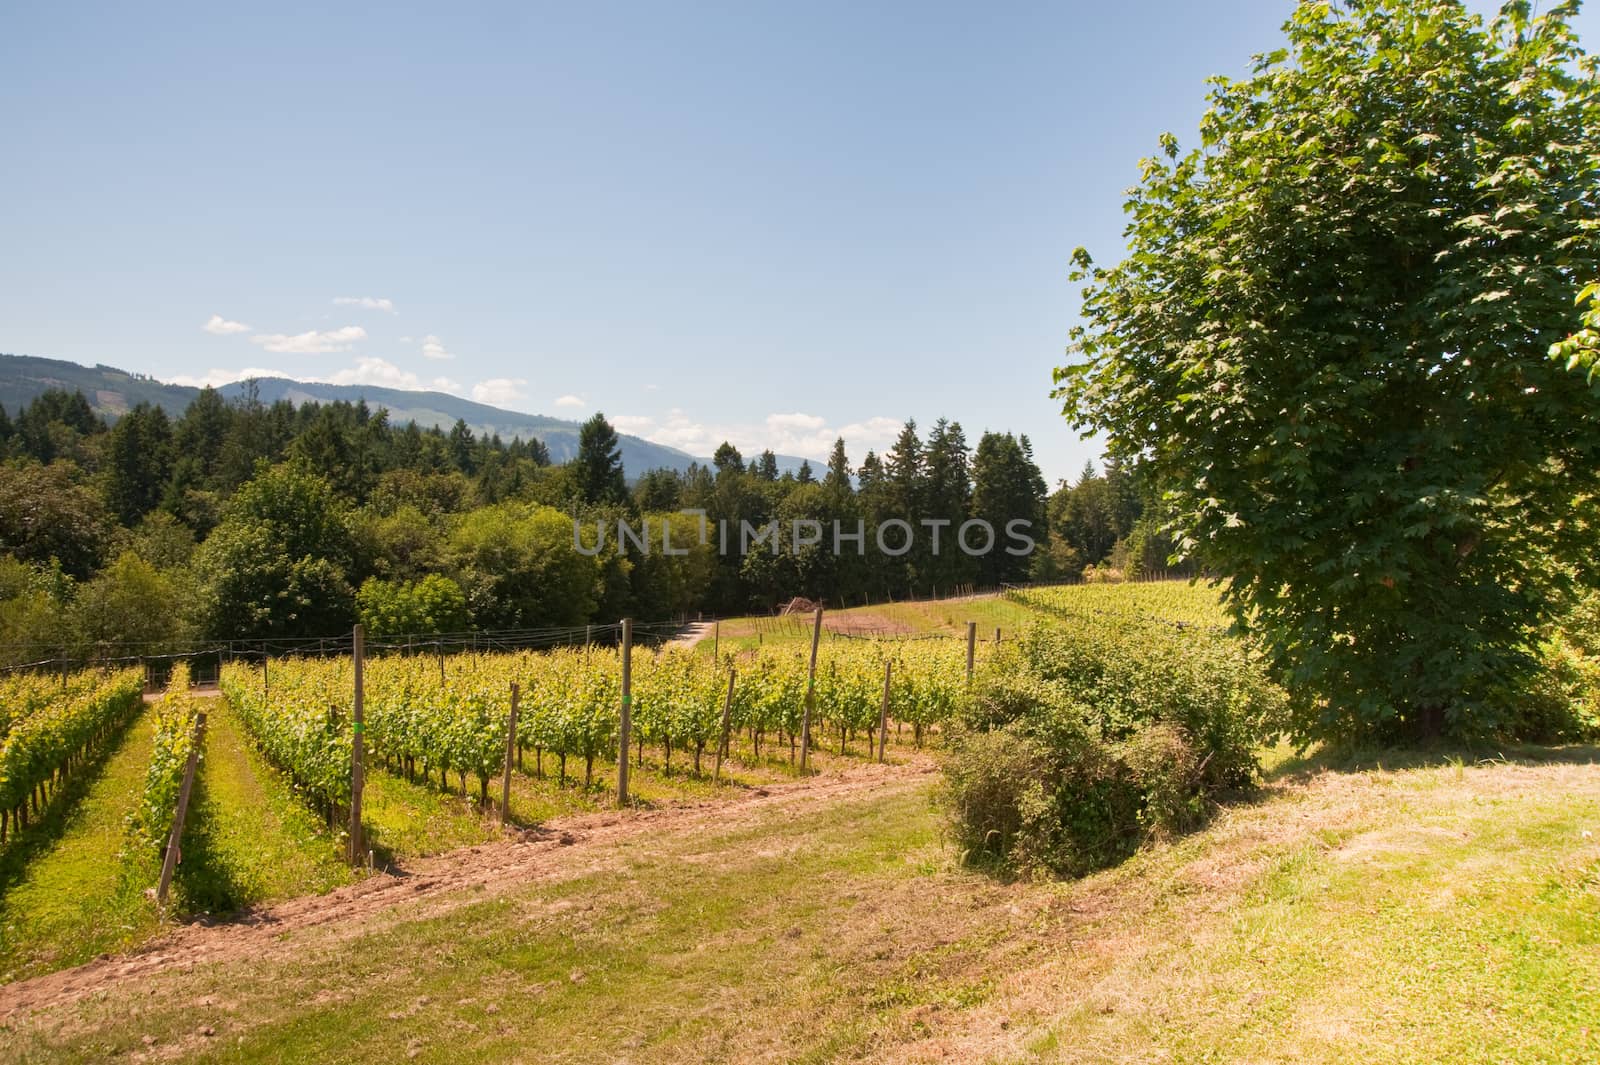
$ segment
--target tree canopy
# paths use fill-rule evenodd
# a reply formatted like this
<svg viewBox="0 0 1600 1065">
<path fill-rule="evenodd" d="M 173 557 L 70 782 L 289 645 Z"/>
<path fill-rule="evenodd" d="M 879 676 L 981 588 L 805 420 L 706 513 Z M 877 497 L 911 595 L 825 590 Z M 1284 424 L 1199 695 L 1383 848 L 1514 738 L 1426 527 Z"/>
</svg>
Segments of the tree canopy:
<svg viewBox="0 0 1600 1065">
<path fill-rule="evenodd" d="M 1298 698 L 1301 736 L 1379 737 L 1444 729 L 1461 736 L 1511 728 L 1539 631 L 1591 566 L 1600 437 L 1596 396 L 1547 352 L 1578 327 L 1574 294 L 1600 272 L 1600 80 L 1570 28 L 1571 2 L 1533 18 L 1527 3 L 1511 3 L 1488 25 L 1455 2 L 1354 0 L 1343 4 L 1301 2 L 1286 26 L 1287 47 L 1257 58 L 1247 80 L 1214 79 L 1198 148 L 1184 153 L 1168 134 L 1128 199 L 1128 255 L 1114 268 L 1095 268 L 1080 248 L 1076 277 L 1089 279 L 1071 350 L 1080 360 L 1056 372 L 1067 416 L 1080 428 L 1103 433 L 1114 456 L 1139 465 L 1164 492 L 1179 547 L 1228 579 L 1228 596 L 1240 627 L 1259 635 Z"/>
</svg>

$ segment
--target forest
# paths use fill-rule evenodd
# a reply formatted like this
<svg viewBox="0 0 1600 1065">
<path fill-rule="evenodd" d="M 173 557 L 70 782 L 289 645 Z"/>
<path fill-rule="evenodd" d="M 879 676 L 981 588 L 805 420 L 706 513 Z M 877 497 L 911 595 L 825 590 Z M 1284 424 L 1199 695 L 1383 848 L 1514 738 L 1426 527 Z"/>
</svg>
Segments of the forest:
<svg viewBox="0 0 1600 1065">
<path fill-rule="evenodd" d="M 145 403 L 107 421 L 77 392 L 49 391 L 0 422 L 0 660 L 13 665 L 65 656 L 90 658 L 114 646 L 152 654 L 198 640 L 289 638 L 335 634 L 361 619 L 377 634 L 464 632 L 763 611 L 799 595 L 839 606 L 951 593 L 958 588 L 1160 570 L 1170 549 L 1148 516 L 1149 492 L 1115 461 L 1049 493 L 1026 436 L 986 431 L 972 447 L 959 423 L 941 419 L 924 435 L 909 421 L 883 456 L 869 451 L 856 466 L 839 439 L 825 467 L 780 474 L 772 451 L 747 458 L 726 442 L 706 465 L 628 473 L 621 467 L 616 433 L 601 414 L 584 425 L 576 459 L 554 466 L 540 441 L 477 436 L 464 422 L 444 431 L 397 424 L 364 403 L 261 403 L 251 391 L 230 402 L 208 388 L 177 419 Z M 958 526 L 967 519 L 1028 522 L 1038 546 L 1031 556 L 938 550 L 924 537 L 905 555 L 882 555 L 869 537 L 860 552 L 780 542 L 777 550 L 725 553 L 694 543 L 686 556 L 624 556 L 613 538 L 598 554 L 574 550 L 574 527 L 676 516 L 682 509 L 703 512 L 711 525 L 807 521 L 852 528 L 892 519 Z"/>
</svg>

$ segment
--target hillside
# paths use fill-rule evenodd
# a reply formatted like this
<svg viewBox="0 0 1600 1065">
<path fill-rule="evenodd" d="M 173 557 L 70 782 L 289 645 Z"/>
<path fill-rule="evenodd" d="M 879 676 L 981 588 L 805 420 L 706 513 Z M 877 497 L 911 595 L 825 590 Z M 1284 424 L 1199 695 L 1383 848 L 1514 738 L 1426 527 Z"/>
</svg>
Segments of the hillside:
<svg viewBox="0 0 1600 1065">
<path fill-rule="evenodd" d="M 462 419 L 479 435 L 499 434 L 506 442 L 517 436 L 542 440 L 555 463 L 564 462 L 576 454 L 579 422 L 509 411 L 439 392 L 409 391 L 368 385 L 346 386 L 267 377 L 256 382 L 263 403 L 286 398 L 297 405 L 310 401 L 365 400 L 369 406 L 388 409 L 392 423 L 416 422 L 419 426 L 448 429 Z M 180 414 L 200 391 L 195 388 L 167 383 L 105 365 L 87 367 L 64 360 L 0 354 L 0 405 L 11 413 L 51 388 L 82 391 L 98 414 L 114 419 L 142 401 L 159 406 L 172 415 Z M 710 459 L 620 433 L 623 466 L 631 478 L 654 468 L 686 469 L 693 461 L 708 464 Z M 245 391 L 244 383 L 234 383 L 218 389 L 225 397 L 237 397 Z M 797 469 L 802 459 L 792 456 L 779 456 L 780 469 Z"/>
</svg>

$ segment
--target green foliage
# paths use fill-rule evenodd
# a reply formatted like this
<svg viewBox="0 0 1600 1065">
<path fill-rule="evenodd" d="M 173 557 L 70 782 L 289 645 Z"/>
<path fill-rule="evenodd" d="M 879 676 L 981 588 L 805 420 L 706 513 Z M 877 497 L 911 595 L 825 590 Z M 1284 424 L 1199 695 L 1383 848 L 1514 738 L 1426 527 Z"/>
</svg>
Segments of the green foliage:
<svg viewBox="0 0 1600 1065">
<path fill-rule="evenodd" d="M 173 462 L 171 424 L 162 408 L 140 404 L 123 416 L 108 434 L 106 461 L 106 497 L 109 508 L 123 524 L 131 526 L 161 503 L 170 478 Z"/>
<path fill-rule="evenodd" d="M 1183 155 L 1168 135 L 1128 201 L 1130 255 L 1114 269 L 1092 269 L 1084 252 L 1076 258 L 1090 282 L 1072 348 L 1083 360 L 1057 372 L 1068 418 L 1106 437 L 1114 456 L 1139 463 L 1166 492 L 1179 549 L 1229 579 L 1228 599 L 1239 627 L 1259 636 L 1295 701 L 1294 731 L 1300 738 L 1393 739 L 1445 731 L 1461 738 L 1515 730 L 1517 701 L 1537 673 L 1537 636 L 1592 572 L 1595 499 L 1600 491 L 1600 397 L 1547 352 L 1576 329 L 1575 288 L 1600 272 L 1600 75 L 1576 44 L 1566 3 L 1535 19 L 1514 3 L 1489 28 L 1460 5 L 1422 0 L 1360 0 L 1344 5 L 1302 2 L 1287 25 L 1288 48 L 1258 59 L 1248 80 L 1215 79 L 1199 149 Z"/>
<path fill-rule="evenodd" d="M 104 510 L 95 493 L 73 481 L 73 467 L 66 462 L 43 466 L 31 461 L 0 462 L 0 552 L 7 552 L 21 561 L 45 564 L 57 559 L 65 571 L 76 577 L 87 576 L 100 561 L 110 531 Z"/>
<path fill-rule="evenodd" d="M 105 675 L 84 673 L 12 723 L 0 748 L 0 809 L 14 810 L 26 803 L 34 789 L 68 772 L 69 764 L 81 764 L 85 757 L 111 741 L 140 705 L 142 680 L 136 669 Z"/>
<path fill-rule="evenodd" d="M 468 624 L 467 600 L 459 585 L 449 578 L 436 574 L 430 574 L 416 581 L 393 582 L 372 578 L 363 583 L 357 597 L 360 618 L 371 634 L 379 637 L 406 634 L 463 632 Z"/>
<path fill-rule="evenodd" d="M 1588 303 L 1588 309 L 1584 312 L 1582 327 L 1571 336 L 1552 346 L 1549 354 L 1552 359 L 1565 365 L 1567 371 L 1581 371 L 1591 387 L 1600 387 L 1595 378 L 1600 372 L 1600 281 L 1586 286 L 1577 297 L 1578 305 Z"/>
<path fill-rule="evenodd" d="M 1537 682 L 1517 705 L 1517 733 L 1537 742 L 1592 742 L 1600 737 L 1600 592 L 1590 592 L 1554 627 L 1541 646 L 1541 671 Z"/>
<path fill-rule="evenodd" d="M 190 695 L 190 671 L 187 663 L 179 661 L 172 669 L 165 694 L 153 710 L 153 747 L 139 804 L 129 816 L 128 831 L 135 846 L 158 855 L 163 851 L 175 819 L 177 802 L 190 753 L 194 746 L 194 726 L 199 703 Z"/>
<path fill-rule="evenodd" d="M 578 452 L 573 464 L 576 475 L 576 484 L 582 500 L 589 503 L 623 503 L 629 499 L 621 460 L 620 441 L 614 429 L 601 413 L 597 413 L 580 428 Z"/>
<path fill-rule="evenodd" d="M 1021 874 L 1081 875 L 1126 857 L 1146 839 L 1193 828 L 1216 796 L 1252 787 L 1258 770 L 1254 752 L 1282 728 L 1284 698 L 1245 643 L 1191 619 L 1207 615 L 1197 596 L 1175 596 L 1169 588 L 1136 600 L 1128 594 L 1140 586 L 1013 592 L 1020 601 L 1055 616 L 1050 626 L 1038 626 L 1005 645 L 986 665 L 971 699 L 958 705 L 964 728 L 958 732 L 946 768 L 957 836 L 969 859 Z M 1186 621 L 1159 616 L 1163 604 Z"/>
<path fill-rule="evenodd" d="M 461 518 L 449 536 L 448 553 L 467 595 L 475 622 L 482 628 L 501 629 L 582 624 L 591 616 L 597 571 L 595 560 L 574 549 L 573 519 L 550 508 L 508 503 L 475 511 Z"/>
<path fill-rule="evenodd" d="M 122 554 L 94 578 L 80 586 L 73 604 L 74 628 L 81 638 L 95 644 L 137 643 L 148 649 L 179 641 L 186 632 L 183 590 L 173 578 L 139 556 L 130 551 Z"/>
<path fill-rule="evenodd" d="M 228 505 L 222 522 L 200 548 L 194 559 L 202 602 L 202 627 L 208 634 L 225 638 L 325 634 L 347 628 L 354 618 L 354 596 L 345 576 L 354 551 L 345 508 L 326 481 L 298 465 L 286 465 L 264 470 L 238 492 Z"/>
<path fill-rule="evenodd" d="M 297 789 L 326 814 L 348 806 L 350 795 L 351 738 L 348 712 L 338 708 L 350 706 L 351 679 L 347 662 L 304 662 L 293 668 L 276 668 L 278 663 L 271 663 L 270 692 L 262 685 L 260 671 L 233 663 L 223 667 L 220 689 L 268 760 L 286 774 Z"/>
</svg>

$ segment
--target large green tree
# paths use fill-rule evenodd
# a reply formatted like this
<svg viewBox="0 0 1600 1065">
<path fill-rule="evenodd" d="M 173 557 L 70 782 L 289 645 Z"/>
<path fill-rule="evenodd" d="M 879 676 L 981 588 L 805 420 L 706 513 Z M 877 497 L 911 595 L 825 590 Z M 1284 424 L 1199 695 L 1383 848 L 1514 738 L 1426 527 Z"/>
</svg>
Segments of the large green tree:
<svg viewBox="0 0 1600 1065">
<path fill-rule="evenodd" d="M 598 412 L 580 427 L 578 449 L 574 464 L 578 489 L 584 501 L 591 503 L 624 503 L 628 497 L 621 458 L 620 441 L 616 431 L 602 414 Z"/>
<path fill-rule="evenodd" d="M 301 464 L 287 464 L 263 470 L 232 497 L 217 528 L 196 552 L 195 567 L 201 598 L 201 626 L 207 635 L 217 638 L 325 635 L 341 631 L 354 621 L 354 592 L 347 579 L 355 550 L 347 507 L 326 481 Z"/>
<path fill-rule="evenodd" d="M 1090 281 L 1071 349 L 1082 360 L 1057 372 L 1068 418 L 1105 436 L 1114 455 L 1138 463 L 1166 491 L 1180 547 L 1225 577 L 1237 623 L 1259 635 L 1298 699 L 1302 737 L 1391 738 L 1445 731 L 1462 735 L 1514 728 L 1517 692 L 1533 668 L 1537 631 L 1592 567 L 1600 433 L 1596 397 L 1546 352 L 1578 326 L 1573 295 L 1600 268 L 1600 79 L 1568 24 L 1577 4 L 1561 3 L 1534 19 L 1526 2 L 1512 3 L 1489 25 L 1457 3 L 1414 0 L 1301 3 L 1286 26 L 1287 48 L 1257 58 L 1247 80 L 1214 79 L 1199 148 L 1184 155 L 1169 134 L 1128 200 L 1130 254 L 1115 268 L 1094 270 L 1082 250 L 1075 256 Z"/>
</svg>

